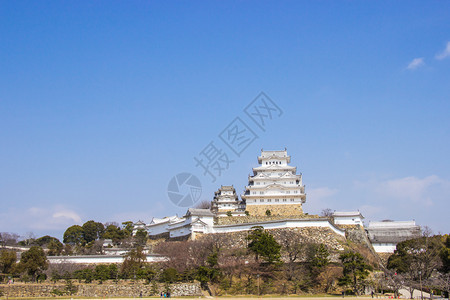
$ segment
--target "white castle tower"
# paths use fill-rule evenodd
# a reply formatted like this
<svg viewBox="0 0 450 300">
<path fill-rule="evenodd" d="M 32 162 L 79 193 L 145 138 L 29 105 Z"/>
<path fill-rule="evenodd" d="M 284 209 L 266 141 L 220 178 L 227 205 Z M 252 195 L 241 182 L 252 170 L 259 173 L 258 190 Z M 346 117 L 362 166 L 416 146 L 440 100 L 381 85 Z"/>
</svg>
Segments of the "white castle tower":
<svg viewBox="0 0 450 300">
<path fill-rule="evenodd" d="M 261 156 L 258 157 L 258 163 L 261 165 L 253 169 L 253 176 L 249 176 L 249 182 L 245 189 L 244 193 L 241 197 L 246 203 L 246 209 L 250 215 L 263 216 L 269 210 L 271 215 L 275 215 L 294 216 L 303 214 L 302 205 L 306 200 L 305 188 L 302 182 L 302 176 L 296 174 L 296 167 L 289 166 L 290 158 L 287 154 L 286 148 L 284 151 L 265 151 L 261 150 Z"/>
<path fill-rule="evenodd" d="M 227 216 L 231 214 L 233 216 L 237 216 L 244 215 L 245 207 L 245 203 L 239 200 L 238 196 L 233 186 L 221 186 L 218 191 L 216 191 L 213 201 L 211 203 L 211 210 L 216 216 L 221 217 Z"/>
</svg>

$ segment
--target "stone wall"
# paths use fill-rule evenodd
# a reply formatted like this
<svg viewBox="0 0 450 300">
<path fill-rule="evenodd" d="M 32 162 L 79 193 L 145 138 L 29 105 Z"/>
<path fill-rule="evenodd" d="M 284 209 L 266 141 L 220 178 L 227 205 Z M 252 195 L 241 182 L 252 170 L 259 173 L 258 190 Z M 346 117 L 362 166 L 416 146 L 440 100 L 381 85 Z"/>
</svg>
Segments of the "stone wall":
<svg viewBox="0 0 450 300">
<path fill-rule="evenodd" d="M 73 295 L 74 297 L 101 298 L 124 297 L 129 298 L 140 297 L 141 291 L 143 297 L 155 296 L 152 291 L 154 289 L 150 283 L 150 285 L 139 283 L 116 284 L 105 283 L 101 284 L 74 284 L 78 291 Z M 3 298 L 10 297 L 16 297 L 20 298 L 25 297 L 53 297 L 56 295 L 51 292 L 55 290 L 64 291 L 65 289 L 66 285 L 61 283 L 53 284 L 16 283 L 14 284 L 0 284 L 0 289 L 4 294 Z M 177 297 L 182 296 L 203 296 L 199 283 L 180 283 L 178 284 L 170 284 L 170 288 L 171 296 Z M 158 283 L 157 288 L 158 294 L 164 291 L 164 285 Z"/>
<path fill-rule="evenodd" d="M 270 205 L 247 205 L 245 209 L 249 212 L 250 216 L 266 216 L 266 210 L 270 210 L 272 216 L 299 216 L 303 215 L 302 204 L 298 203 L 299 204 L 282 204 L 278 205 L 274 204 Z"/>
<path fill-rule="evenodd" d="M 359 245 L 364 248 L 368 251 L 367 255 L 369 259 L 373 264 L 377 264 L 381 266 L 383 265 L 383 263 L 378 254 L 373 247 L 368 237 L 366 232 L 362 226 L 356 225 L 358 226 L 348 227 L 346 229 L 346 236 L 347 240 L 348 240 Z"/>
<path fill-rule="evenodd" d="M 337 261 L 338 257 L 337 253 L 345 249 L 346 243 L 346 238 L 337 234 L 329 228 L 321 227 L 303 227 L 299 228 L 290 228 L 270 229 L 266 230 L 271 233 L 280 244 L 287 238 L 295 238 L 303 242 L 307 243 L 322 244 L 326 245 L 329 250 L 332 254 L 332 260 Z M 227 249 L 236 248 L 246 248 L 248 242 L 247 238 L 249 233 L 248 231 L 239 231 L 239 232 L 208 234 L 197 236 L 197 239 L 201 240 L 203 238 L 207 239 L 213 236 L 215 241 L 222 247 L 226 247 Z M 292 233 L 296 234 L 295 236 L 289 235 Z"/>
<path fill-rule="evenodd" d="M 218 225 L 227 225 L 238 224 L 251 223 L 271 221 L 275 220 L 296 219 L 316 219 L 320 217 L 316 215 L 305 215 L 307 214 L 299 215 L 286 215 L 282 216 L 280 215 L 276 215 L 266 216 L 264 213 L 264 216 L 251 215 L 247 216 L 231 217 L 223 217 L 217 218 L 215 223 Z"/>
</svg>

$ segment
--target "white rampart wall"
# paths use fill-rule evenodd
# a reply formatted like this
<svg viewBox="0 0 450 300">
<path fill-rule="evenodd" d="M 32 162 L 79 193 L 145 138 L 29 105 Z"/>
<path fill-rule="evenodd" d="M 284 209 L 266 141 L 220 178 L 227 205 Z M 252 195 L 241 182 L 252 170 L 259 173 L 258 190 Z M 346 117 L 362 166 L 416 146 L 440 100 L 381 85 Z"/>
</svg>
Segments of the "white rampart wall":
<svg viewBox="0 0 450 300">
<path fill-rule="evenodd" d="M 247 231 L 252 230 L 252 227 L 257 226 L 261 226 L 265 229 L 276 229 L 291 228 L 314 227 L 323 227 L 331 229 L 334 232 L 344 237 L 346 232 L 335 227 L 327 220 L 298 220 L 292 219 L 290 220 L 271 221 L 262 223 L 249 223 L 228 225 L 224 225 L 214 226 L 212 229 L 212 233 L 222 233 L 243 231 Z"/>
<path fill-rule="evenodd" d="M 164 222 L 162 223 L 156 224 L 152 224 L 147 226 L 147 229 L 150 235 L 156 235 L 168 232 L 169 222 Z"/>
<path fill-rule="evenodd" d="M 396 249 L 396 244 L 392 243 L 372 243 L 374 250 L 378 253 L 394 253 L 394 252 Z"/>
<path fill-rule="evenodd" d="M 358 216 L 335 216 L 334 219 L 335 224 L 344 225 L 363 225 L 361 218 Z"/>
</svg>

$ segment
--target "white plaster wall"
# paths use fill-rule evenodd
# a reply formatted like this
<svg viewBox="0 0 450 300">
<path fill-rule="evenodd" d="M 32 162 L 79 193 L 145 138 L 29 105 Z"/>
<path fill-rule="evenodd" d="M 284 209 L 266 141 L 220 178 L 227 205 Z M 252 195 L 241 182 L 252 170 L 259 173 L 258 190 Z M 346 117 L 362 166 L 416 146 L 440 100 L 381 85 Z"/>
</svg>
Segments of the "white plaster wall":
<svg viewBox="0 0 450 300">
<path fill-rule="evenodd" d="M 185 236 L 191 233 L 191 227 L 179 227 L 170 230 L 170 237 L 178 237 Z"/>
<path fill-rule="evenodd" d="M 394 252 L 396 249 L 396 244 L 388 243 L 372 243 L 373 246 L 375 251 L 378 253 L 394 253 Z"/>
<path fill-rule="evenodd" d="M 337 234 L 342 235 L 340 236 L 345 236 L 345 232 L 335 227 L 326 220 L 311 221 L 297 220 L 288 220 L 286 221 L 282 221 L 266 223 L 256 224 L 240 224 L 216 226 L 213 227 L 213 233 L 222 233 L 244 231 L 249 231 L 254 226 L 262 226 L 266 229 L 296 228 L 307 227 L 325 227 L 329 228 Z"/>
<path fill-rule="evenodd" d="M 214 224 L 214 217 L 211 216 L 211 217 L 206 216 L 202 216 L 198 218 L 200 219 L 200 220 L 205 223 L 210 227 L 212 227 Z"/>
<path fill-rule="evenodd" d="M 148 231 L 150 235 L 157 235 L 168 231 L 169 222 L 166 223 L 162 223 L 153 225 L 149 225 L 148 227 Z"/>
<path fill-rule="evenodd" d="M 334 218 L 335 224 L 344 225 L 353 225 L 357 224 L 362 225 L 362 222 L 360 217 L 352 216 L 348 216 L 350 217 L 336 217 Z"/>
</svg>

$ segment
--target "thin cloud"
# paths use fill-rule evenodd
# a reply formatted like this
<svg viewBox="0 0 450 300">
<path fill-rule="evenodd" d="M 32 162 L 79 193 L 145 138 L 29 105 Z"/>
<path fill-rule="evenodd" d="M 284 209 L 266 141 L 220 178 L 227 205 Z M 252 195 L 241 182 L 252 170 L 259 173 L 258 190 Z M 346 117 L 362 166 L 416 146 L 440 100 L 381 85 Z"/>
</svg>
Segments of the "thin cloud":
<svg viewBox="0 0 450 300">
<path fill-rule="evenodd" d="M 407 69 L 410 70 L 414 70 L 420 67 L 425 65 L 424 58 L 415 58 L 408 64 Z"/>
<path fill-rule="evenodd" d="M 450 56 L 450 42 L 447 42 L 446 47 L 444 51 L 440 53 L 435 56 L 437 58 L 435 59 L 441 60 L 446 58 Z"/>
<path fill-rule="evenodd" d="M 7 211 L 0 213 L 0 227 L 10 230 L 32 231 L 39 230 L 63 230 L 72 225 L 82 223 L 81 217 L 74 211 L 66 208 L 60 205 L 51 208 L 45 207 L 31 207 L 25 210 L 17 208 L 11 208 Z M 10 219 L 15 220 L 12 222 L 2 222 L 1 219 L 6 220 L 6 215 Z"/>
<path fill-rule="evenodd" d="M 360 210 L 366 218 L 366 222 L 368 221 L 388 219 L 397 220 L 411 220 L 415 219 L 419 225 L 426 225 L 430 226 L 435 230 L 446 230 L 450 227 L 449 219 L 447 215 L 448 207 L 448 199 L 450 199 L 450 180 L 434 175 L 421 177 L 411 176 L 392 178 L 376 178 L 366 181 L 356 181 L 348 193 L 356 195 L 360 198 Z"/>
<path fill-rule="evenodd" d="M 443 183 L 442 179 L 435 175 L 431 175 L 423 178 L 418 178 L 413 176 L 390 180 L 383 182 L 379 185 L 379 192 L 387 196 L 398 199 L 403 199 L 415 202 L 424 202 L 428 193 L 429 189 L 434 185 L 439 185 Z M 429 199 L 427 204 L 430 204 Z"/>
<path fill-rule="evenodd" d="M 307 200 L 304 206 L 304 210 L 307 212 L 313 212 L 318 213 L 322 210 L 326 208 L 334 208 L 333 205 L 335 201 L 333 201 L 334 197 L 338 192 L 338 190 L 333 188 L 325 187 L 320 187 L 318 188 L 307 189 Z"/>
</svg>

